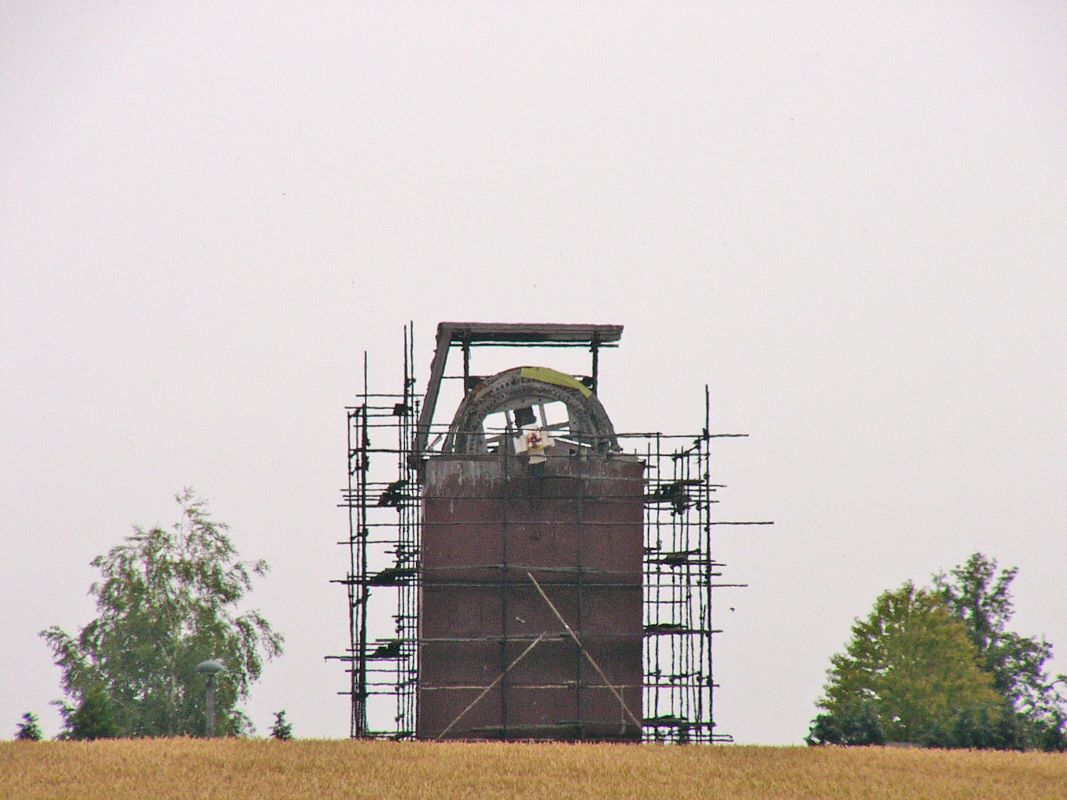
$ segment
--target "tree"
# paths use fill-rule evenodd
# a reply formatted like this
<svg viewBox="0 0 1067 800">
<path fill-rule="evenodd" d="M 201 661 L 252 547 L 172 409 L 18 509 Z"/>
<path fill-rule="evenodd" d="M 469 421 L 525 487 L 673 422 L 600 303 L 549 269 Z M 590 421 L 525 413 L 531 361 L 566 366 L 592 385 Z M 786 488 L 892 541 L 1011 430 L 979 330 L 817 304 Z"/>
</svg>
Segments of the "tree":
<svg viewBox="0 0 1067 800">
<path fill-rule="evenodd" d="M 26 712 L 23 716 L 21 721 L 17 727 L 15 736 L 16 740 L 35 741 L 40 741 L 43 737 L 37 716 L 31 712 Z"/>
<path fill-rule="evenodd" d="M 292 739 L 292 726 L 286 719 L 286 711 L 282 710 L 275 713 L 275 720 L 271 730 L 271 737 L 277 740 L 286 741 Z"/>
<path fill-rule="evenodd" d="M 137 527 L 123 542 L 91 562 L 102 574 L 90 589 L 100 615 L 73 636 L 55 626 L 41 632 L 63 674 L 62 685 L 69 699 L 58 703 L 65 721 L 65 738 L 88 738 L 195 735 L 204 728 L 205 679 L 194 668 L 205 659 L 223 658 L 228 667 L 216 683 L 217 730 L 230 736 L 246 732 L 251 726 L 236 704 L 246 698 L 252 683 L 260 677 L 264 661 L 282 653 L 282 638 L 256 610 L 238 614 L 238 606 L 252 587 L 253 577 L 267 574 L 266 562 L 241 562 L 226 532 L 227 526 L 210 518 L 205 503 L 190 488 L 175 497 L 182 511 L 171 532 L 158 527 L 147 530 Z"/>
<path fill-rule="evenodd" d="M 1015 567 L 997 570 L 997 561 L 975 552 L 964 564 L 933 577 L 935 589 L 954 614 L 964 623 L 986 671 L 992 676 L 995 688 L 1004 699 L 1008 714 L 1013 715 L 1014 747 L 1063 750 L 1067 747 L 1067 700 L 1061 687 L 1067 685 L 1067 675 L 1049 677 L 1044 666 L 1051 657 L 1053 646 L 1043 639 L 1022 636 L 1007 629 L 1015 610 L 1010 589 L 1017 572 Z"/>
<path fill-rule="evenodd" d="M 96 684 L 87 686 L 82 690 L 77 705 L 59 701 L 57 703 L 64 721 L 64 732 L 60 738 L 91 740 L 103 738 L 115 738 L 123 735 L 123 731 L 119 728 L 114 710 L 114 704 L 102 685 Z"/>
<path fill-rule="evenodd" d="M 806 741 L 809 745 L 820 744 L 879 745 L 885 744 L 885 734 L 875 703 L 870 700 L 862 700 L 857 703 L 842 703 L 831 713 L 820 714 L 813 721 Z"/>
<path fill-rule="evenodd" d="M 965 627 L 938 594 L 918 589 L 910 581 L 896 590 L 882 593 L 866 620 L 856 620 L 845 652 L 833 655 L 824 697 L 818 705 L 826 711 L 814 719 L 807 741 L 811 744 L 853 744 L 908 743 L 931 746 L 970 746 L 956 744 L 955 733 L 967 731 L 966 720 L 980 720 L 995 727 L 1003 716 L 1003 704 L 990 676 L 981 669 L 977 651 Z"/>
</svg>

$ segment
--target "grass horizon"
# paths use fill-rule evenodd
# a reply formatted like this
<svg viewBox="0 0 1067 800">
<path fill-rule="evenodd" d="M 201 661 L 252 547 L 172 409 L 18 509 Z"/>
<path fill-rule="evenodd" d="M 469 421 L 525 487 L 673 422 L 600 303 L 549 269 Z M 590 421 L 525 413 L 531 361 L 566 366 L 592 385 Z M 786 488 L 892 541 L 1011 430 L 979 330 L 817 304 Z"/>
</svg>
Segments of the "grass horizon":
<svg viewBox="0 0 1067 800">
<path fill-rule="evenodd" d="M 329 794 L 379 798 L 502 798 L 545 797 L 753 799 L 805 800 L 809 798 L 990 798 L 1067 798 L 1067 755 L 1030 752 L 931 750 L 912 748 L 810 748 L 798 745 L 644 746 L 621 744 L 375 742 L 346 740 L 176 739 L 84 741 L 80 742 L 0 742 L 0 769 L 3 797 L 92 800 L 152 797 L 164 800 L 193 797 L 272 798 Z"/>
</svg>

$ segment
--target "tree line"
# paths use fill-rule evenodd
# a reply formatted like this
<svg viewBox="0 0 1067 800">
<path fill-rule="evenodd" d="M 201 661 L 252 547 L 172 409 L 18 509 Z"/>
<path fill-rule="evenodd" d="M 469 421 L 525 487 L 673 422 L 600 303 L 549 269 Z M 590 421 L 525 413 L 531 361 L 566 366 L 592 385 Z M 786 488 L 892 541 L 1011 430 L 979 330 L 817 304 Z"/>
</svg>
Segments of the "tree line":
<svg viewBox="0 0 1067 800">
<path fill-rule="evenodd" d="M 977 552 L 950 572 L 933 576 L 931 587 L 918 587 L 910 581 L 879 596 L 867 618 L 855 620 L 845 652 L 833 655 L 823 696 L 816 705 L 823 711 L 813 719 L 806 741 L 810 744 L 874 745 L 892 743 L 945 748 L 1036 749 L 1055 751 L 1067 750 L 1067 675 L 1048 675 L 1046 665 L 1052 654 L 1052 645 L 1042 638 L 1023 636 L 1008 629 L 1014 610 L 1010 588 L 1018 569 L 998 569 L 997 561 Z"/>
</svg>

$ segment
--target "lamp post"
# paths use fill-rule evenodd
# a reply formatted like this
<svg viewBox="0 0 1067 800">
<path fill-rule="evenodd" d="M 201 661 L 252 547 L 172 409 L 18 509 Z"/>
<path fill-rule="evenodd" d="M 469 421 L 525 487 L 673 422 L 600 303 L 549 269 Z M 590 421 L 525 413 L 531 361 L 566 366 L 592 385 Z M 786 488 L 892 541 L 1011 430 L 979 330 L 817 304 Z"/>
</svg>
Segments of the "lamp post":
<svg viewBox="0 0 1067 800">
<path fill-rule="evenodd" d="M 214 737 L 215 733 L 215 679 L 217 674 L 226 671 L 222 659 L 214 659 L 201 662 L 196 667 L 197 672 L 206 675 L 207 679 L 205 722 L 205 735 L 209 738 Z"/>
</svg>

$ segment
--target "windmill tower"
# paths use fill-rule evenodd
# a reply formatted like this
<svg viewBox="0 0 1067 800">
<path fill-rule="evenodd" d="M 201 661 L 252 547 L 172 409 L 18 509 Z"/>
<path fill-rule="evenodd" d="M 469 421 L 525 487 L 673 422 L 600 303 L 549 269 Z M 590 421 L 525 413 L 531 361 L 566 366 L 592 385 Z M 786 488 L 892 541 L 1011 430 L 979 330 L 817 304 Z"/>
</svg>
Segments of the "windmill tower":
<svg viewBox="0 0 1067 800">
<path fill-rule="evenodd" d="M 618 433 L 598 395 L 600 352 L 619 346 L 621 325 L 478 323 L 441 323 L 425 392 L 416 392 L 413 338 L 405 328 L 402 392 L 370 393 L 364 356 L 364 394 L 348 409 L 348 476 L 342 504 L 349 510 L 348 569 L 342 583 L 348 595 L 349 646 L 337 659 L 348 666 L 352 737 L 443 739 L 540 739 L 574 741 L 730 741 L 713 730 L 712 590 L 740 585 L 716 583 L 721 565 L 711 558 L 712 525 L 711 509 L 718 486 L 710 482 L 710 440 L 722 435 L 709 433 L 706 389 L 704 426 L 698 434 Z M 472 353 L 482 347 L 507 348 L 514 366 L 489 374 L 472 372 Z M 543 364 L 556 361 L 559 348 L 577 348 L 590 353 L 588 374 L 573 374 Z M 455 408 L 437 413 L 444 386 L 459 387 Z M 449 354 L 462 353 L 462 372 L 448 373 Z"/>
</svg>

